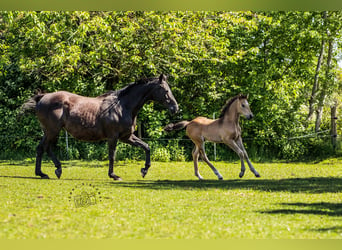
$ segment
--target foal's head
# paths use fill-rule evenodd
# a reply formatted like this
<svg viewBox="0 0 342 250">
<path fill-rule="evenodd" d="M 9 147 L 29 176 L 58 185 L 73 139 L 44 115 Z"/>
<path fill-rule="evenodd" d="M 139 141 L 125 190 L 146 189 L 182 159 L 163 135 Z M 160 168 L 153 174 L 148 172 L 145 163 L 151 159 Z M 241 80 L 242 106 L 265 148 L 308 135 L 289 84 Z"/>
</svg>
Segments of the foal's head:
<svg viewBox="0 0 342 250">
<path fill-rule="evenodd" d="M 229 113 L 230 112 L 234 111 L 240 115 L 242 115 L 246 117 L 247 119 L 251 119 L 253 118 L 253 114 L 250 109 L 249 104 L 247 100 L 248 96 L 240 94 L 228 100 L 226 104 L 223 108 L 221 112 L 220 118 Z M 232 109 L 234 105 L 235 110 L 232 110 Z"/>
<path fill-rule="evenodd" d="M 253 114 L 250 108 L 249 104 L 247 100 L 248 96 L 240 94 L 237 99 L 237 112 L 241 115 L 245 116 L 248 120 L 253 118 L 254 115 Z"/>
<path fill-rule="evenodd" d="M 167 82 L 167 77 L 163 74 L 161 74 L 156 84 L 157 86 L 156 87 L 151 94 L 152 95 L 152 99 L 162 104 L 169 109 L 171 113 L 175 113 L 179 110 L 178 104 L 172 93 L 172 92 Z"/>
</svg>

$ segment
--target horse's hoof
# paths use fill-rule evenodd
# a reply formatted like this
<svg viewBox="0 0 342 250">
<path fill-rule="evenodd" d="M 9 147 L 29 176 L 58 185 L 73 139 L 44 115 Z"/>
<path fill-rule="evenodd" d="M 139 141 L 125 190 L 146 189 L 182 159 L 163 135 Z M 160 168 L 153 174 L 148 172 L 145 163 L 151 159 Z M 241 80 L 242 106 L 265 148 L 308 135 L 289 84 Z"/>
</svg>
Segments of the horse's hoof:
<svg viewBox="0 0 342 250">
<path fill-rule="evenodd" d="M 122 181 L 122 180 L 118 175 L 117 177 L 116 175 L 112 177 L 115 181 Z"/>
<path fill-rule="evenodd" d="M 55 173 L 59 180 L 60 178 L 62 173 L 62 169 L 60 168 L 58 169 L 57 170 L 56 168 Z"/>
<path fill-rule="evenodd" d="M 222 180 L 223 180 L 223 177 L 220 177 L 217 179 Z"/>
<path fill-rule="evenodd" d="M 244 172 L 240 172 L 239 176 L 241 179 L 244 175 Z"/>
<path fill-rule="evenodd" d="M 146 168 L 141 168 L 141 174 L 143 178 L 145 177 L 148 171 L 149 170 L 144 169 Z"/>
<path fill-rule="evenodd" d="M 42 174 L 40 175 L 41 179 L 50 179 L 48 175 L 44 174 Z"/>
<path fill-rule="evenodd" d="M 261 177 L 259 173 L 258 173 L 254 175 L 256 176 L 255 177 L 259 178 L 260 177 Z"/>
</svg>

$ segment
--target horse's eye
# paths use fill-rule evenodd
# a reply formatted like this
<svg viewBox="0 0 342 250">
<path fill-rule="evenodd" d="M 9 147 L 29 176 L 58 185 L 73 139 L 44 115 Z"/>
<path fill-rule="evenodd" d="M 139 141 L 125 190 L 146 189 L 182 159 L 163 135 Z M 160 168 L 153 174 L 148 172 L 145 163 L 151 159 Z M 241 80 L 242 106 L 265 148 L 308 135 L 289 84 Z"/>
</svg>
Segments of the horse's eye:
<svg viewBox="0 0 342 250">
<path fill-rule="evenodd" d="M 242 108 L 245 108 L 245 106 L 246 105 L 242 104 Z"/>
</svg>

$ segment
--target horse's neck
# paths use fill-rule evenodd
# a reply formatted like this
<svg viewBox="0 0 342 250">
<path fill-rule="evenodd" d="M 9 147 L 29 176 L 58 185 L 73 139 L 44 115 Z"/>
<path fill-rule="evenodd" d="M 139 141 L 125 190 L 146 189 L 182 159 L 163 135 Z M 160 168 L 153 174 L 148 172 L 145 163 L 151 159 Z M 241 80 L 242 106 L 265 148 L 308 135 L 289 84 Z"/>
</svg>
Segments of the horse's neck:
<svg viewBox="0 0 342 250">
<path fill-rule="evenodd" d="M 239 121 L 240 115 L 237 111 L 236 104 L 237 106 L 237 102 L 233 102 L 229 108 L 226 112 L 224 118 L 225 121 L 227 122 L 237 124 L 235 125 L 239 126 Z"/>
<path fill-rule="evenodd" d="M 120 102 L 128 109 L 132 111 L 133 116 L 136 116 L 139 111 L 142 107 L 147 101 L 151 100 L 151 91 L 153 88 L 153 84 L 138 84 L 136 85 L 131 87 L 125 90 L 124 91 L 121 95 Z"/>
</svg>

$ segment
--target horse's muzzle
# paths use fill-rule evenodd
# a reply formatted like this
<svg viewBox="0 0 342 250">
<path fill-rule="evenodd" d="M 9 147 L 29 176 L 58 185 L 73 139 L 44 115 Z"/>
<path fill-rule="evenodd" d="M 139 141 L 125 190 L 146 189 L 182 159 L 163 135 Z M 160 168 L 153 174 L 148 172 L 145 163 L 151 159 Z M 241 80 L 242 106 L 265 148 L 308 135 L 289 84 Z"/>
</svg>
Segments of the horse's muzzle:
<svg viewBox="0 0 342 250">
<path fill-rule="evenodd" d="M 173 114 L 177 113 L 179 109 L 178 105 L 176 104 L 177 105 L 173 105 L 169 107 L 170 112 Z"/>
<path fill-rule="evenodd" d="M 249 121 L 250 120 L 255 116 L 252 114 L 248 114 L 250 115 L 246 115 L 246 117 Z"/>
</svg>

